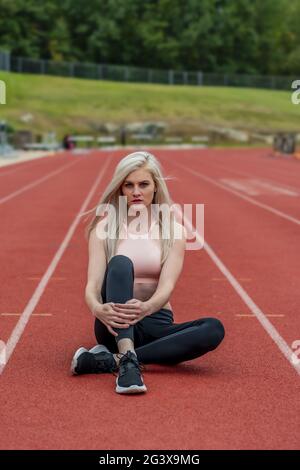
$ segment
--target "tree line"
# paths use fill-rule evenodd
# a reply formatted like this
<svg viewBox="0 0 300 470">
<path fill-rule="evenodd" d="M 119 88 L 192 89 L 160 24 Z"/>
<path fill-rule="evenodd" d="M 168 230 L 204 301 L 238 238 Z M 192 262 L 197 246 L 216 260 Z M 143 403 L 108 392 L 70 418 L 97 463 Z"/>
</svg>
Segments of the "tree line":
<svg viewBox="0 0 300 470">
<path fill-rule="evenodd" d="M 179 70 L 201 70 L 205 72 L 286 75 L 300 74 L 300 0 L 96 0 L 0 0 L 0 49 L 10 51 L 12 55 L 61 61 L 104 63 Z"/>
</svg>

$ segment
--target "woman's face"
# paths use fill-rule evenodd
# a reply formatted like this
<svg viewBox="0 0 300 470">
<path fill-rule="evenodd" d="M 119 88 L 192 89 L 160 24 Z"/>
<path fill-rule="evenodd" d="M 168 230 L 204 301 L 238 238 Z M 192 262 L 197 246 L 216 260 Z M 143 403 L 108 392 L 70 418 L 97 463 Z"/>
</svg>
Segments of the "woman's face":
<svg viewBox="0 0 300 470">
<path fill-rule="evenodd" d="M 127 203 L 128 207 L 135 205 L 141 205 L 148 206 L 152 203 L 155 190 L 156 190 L 155 183 L 150 172 L 144 169 L 139 169 L 130 173 L 125 179 L 121 187 L 122 195 L 127 196 Z"/>
</svg>

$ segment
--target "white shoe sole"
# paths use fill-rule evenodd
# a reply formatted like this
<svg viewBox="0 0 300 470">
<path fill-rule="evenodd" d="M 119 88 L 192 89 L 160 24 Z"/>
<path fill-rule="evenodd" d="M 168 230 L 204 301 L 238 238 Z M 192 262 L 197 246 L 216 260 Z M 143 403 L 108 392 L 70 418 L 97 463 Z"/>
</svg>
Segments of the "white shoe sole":
<svg viewBox="0 0 300 470">
<path fill-rule="evenodd" d="M 118 393 L 122 394 L 126 394 L 143 393 L 147 391 L 147 388 L 145 384 L 144 384 L 141 386 L 136 385 L 132 385 L 128 387 L 123 387 L 119 386 L 117 382 L 118 378 L 117 377 L 116 383 L 116 387 L 115 391 Z"/>
<path fill-rule="evenodd" d="M 101 344 L 97 344 L 97 345 L 90 349 L 89 350 L 88 352 L 95 354 L 101 352 L 105 352 L 110 353 L 110 352 L 107 347 Z"/>
<path fill-rule="evenodd" d="M 80 347 L 75 353 L 72 360 L 71 364 L 70 373 L 73 375 L 77 375 L 76 371 L 74 370 L 76 369 L 79 356 L 84 352 L 87 352 L 87 349 L 83 347 Z"/>
</svg>

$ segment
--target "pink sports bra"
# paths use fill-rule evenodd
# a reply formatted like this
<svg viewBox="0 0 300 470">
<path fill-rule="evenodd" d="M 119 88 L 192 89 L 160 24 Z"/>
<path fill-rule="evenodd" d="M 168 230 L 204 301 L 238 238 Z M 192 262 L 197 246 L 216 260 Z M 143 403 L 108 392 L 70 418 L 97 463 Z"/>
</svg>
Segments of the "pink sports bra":
<svg viewBox="0 0 300 470">
<path fill-rule="evenodd" d="M 124 237 L 119 239 L 116 251 L 116 255 L 124 255 L 129 257 L 132 261 L 134 266 L 135 280 L 134 282 L 139 284 L 146 283 L 156 283 L 158 282 L 161 270 L 161 254 L 160 239 L 150 238 L 156 223 L 154 220 L 151 225 L 149 232 L 143 234 L 139 234 L 129 231 L 124 222 L 120 235 L 123 233 Z"/>
</svg>

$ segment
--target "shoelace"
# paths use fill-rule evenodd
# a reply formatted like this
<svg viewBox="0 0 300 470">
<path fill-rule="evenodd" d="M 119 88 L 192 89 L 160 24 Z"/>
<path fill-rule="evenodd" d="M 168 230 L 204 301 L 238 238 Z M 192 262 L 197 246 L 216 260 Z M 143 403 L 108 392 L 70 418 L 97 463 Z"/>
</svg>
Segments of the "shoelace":
<svg viewBox="0 0 300 470">
<path fill-rule="evenodd" d="M 117 356 L 120 360 L 124 358 L 126 359 L 122 360 L 121 367 L 124 368 L 123 374 L 122 375 L 127 372 L 128 368 L 128 362 L 133 362 L 140 372 L 143 372 L 141 371 L 145 370 L 145 365 L 139 362 L 137 358 L 134 353 L 130 354 L 129 355 L 129 351 L 125 352 L 127 353 L 118 353 Z M 116 372 L 114 375 L 118 375 Z"/>
</svg>

